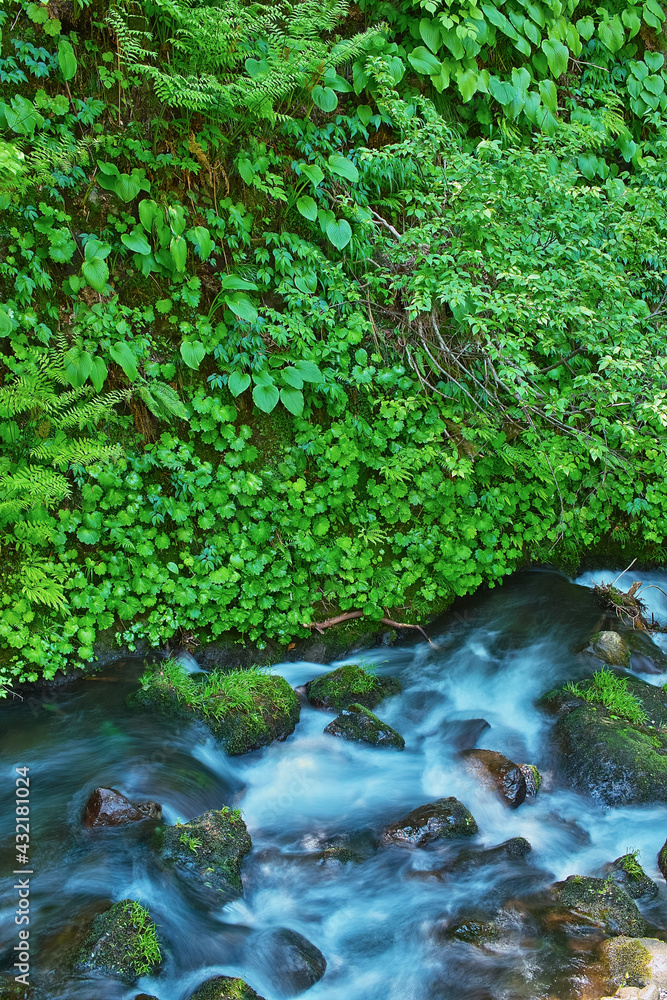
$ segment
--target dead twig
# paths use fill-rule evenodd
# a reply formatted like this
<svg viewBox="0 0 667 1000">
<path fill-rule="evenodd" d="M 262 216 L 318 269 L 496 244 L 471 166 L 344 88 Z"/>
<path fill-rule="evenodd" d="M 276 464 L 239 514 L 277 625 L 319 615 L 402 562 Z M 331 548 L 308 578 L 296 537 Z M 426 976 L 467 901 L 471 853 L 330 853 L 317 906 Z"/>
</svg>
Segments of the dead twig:
<svg viewBox="0 0 667 1000">
<path fill-rule="evenodd" d="M 363 617 L 363 611 L 352 611 L 334 617 L 321 622 L 305 623 L 301 623 L 303 627 L 315 630 L 322 634 L 325 629 L 332 627 L 343 622 Z M 388 625 L 395 628 L 405 628 L 419 631 L 430 645 L 434 648 L 438 648 L 432 641 L 421 626 L 408 623 L 401 623 L 387 617 L 380 618 L 380 623 Z"/>
</svg>

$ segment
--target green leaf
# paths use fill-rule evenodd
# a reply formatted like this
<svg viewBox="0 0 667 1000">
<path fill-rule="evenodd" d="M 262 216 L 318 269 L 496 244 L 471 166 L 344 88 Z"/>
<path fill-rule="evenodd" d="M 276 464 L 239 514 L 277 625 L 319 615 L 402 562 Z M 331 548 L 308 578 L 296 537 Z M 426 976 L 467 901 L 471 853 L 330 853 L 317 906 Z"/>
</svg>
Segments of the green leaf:
<svg viewBox="0 0 667 1000">
<path fill-rule="evenodd" d="M 302 216 L 311 221 L 316 221 L 317 217 L 317 205 L 314 199 L 309 196 L 303 196 L 297 199 L 296 205 L 297 209 Z"/>
<path fill-rule="evenodd" d="M 100 392 L 106 379 L 108 372 L 107 366 L 101 357 L 94 357 L 92 360 L 92 365 L 90 375 L 90 379 L 96 391 Z"/>
<path fill-rule="evenodd" d="M 324 173 L 318 165 L 314 164 L 299 164 L 300 173 L 312 182 L 316 187 L 324 178 Z"/>
<path fill-rule="evenodd" d="M 352 231 L 348 222 L 344 219 L 338 220 L 333 220 L 327 225 L 326 232 L 327 237 L 330 241 L 338 250 L 342 250 L 350 242 L 352 235 Z"/>
<path fill-rule="evenodd" d="M 656 73 L 664 66 L 665 58 L 663 54 L 659 52 L 652 52 L 647 50 L 644 54 L 644 61 L 652 73 Z"/>
<path fill-rule="evenodd" d="M 93 258 L 106 259 L 111 252 L 112 246 L 96 238 L 92 238 L 87 241 L 84 252 L 84 255 L 87 260 L 92 260 Z"/>
<path fill-rule="evenodd" d="M 136 362 L 136 358 L 129 345 L 125 342 L 119 342 L 110 347 L 109 352 L 112 358 L 122 369 L 129 380 L 134 381 L 138 375 L 138 371 Z"/>
<path fill-rule="evenodd" d="M 598 27 L 598 37 L 608 50 L 615 54 L 624 44 L 625 40 L 625 35 L 623 27 L 619 17 L 615 15 L 610 21 L 601 23 Z"/>
<path fill-rule="evenodd" d="M 651 75 L 645 79 L 643 87 L 651 93 L 658 96 L 663 93 L 665 87 L 665 83 L 661 75 Z"/>
<path fill-rule="evenodd" d="M 198 246 L 200 259 L 205 260 L 209 257 L 213 249 L 214 244 L 209 231 L 205 226 L 195 226 L 187 234 L 193 243 Z"/>
<path fill-rule="evenodd" d="M 621 16 L 623 23 L 628 30 L 629 38 L 634 37 L 639 31 L 641 27 L 641 21 L 633 9 L 631 8 L 622 11 Z"/>
<path fill-rule="evenodd" d="M 184 341 L 180 347 L 180 353 L 183 360 L 187 366 L 194 370 L 197 370 L 206 353 L 203 343 L 197 340 L 195 341 Z"/>
<path fill-rule="evenodd" d="M 254 283 L 233 274 L 231 275 L 225 275 L 220 282 L 222 289 L 228 291 L 235 291 L 239 290 L 246 291 L 254 291 L 258 290 L 258 286 Z"/>
<path fill-rule="evenodd" d="M 479 73 L 471 68 L 457 74 L 457 82 L 463 102 L 468 103 L 477 91 L 478 79 Z"/>
<path fill-rule="evenodd" d="M 312 294 L 316 292 L 317 288 L 317 278 L 315 274 L 311 273 L 305 273 L 296 276 L 294 280 L 297 288 L 305 294 Z"/>
<path fill-rule="evenodd" d="M 338 104 L 338 99 L 334 90 L 330 87 L 323 87 L 318 85 L 313 88 L 311 95 L 316 106 L 325 112 L 329 113 L 334 111 Z"/>
<path fill-rule="evenodd" d="M 144 199 L 139 204 L 139 215 L 140 221 L 144 229 L 147 233 L 152 234 L 153 227 L 156 222 L 162 219 L 162 211 L 159 205 L 154 200 Z"/>
<path fill-rule="evenodd" d="M 0 305 L 0 337 L 6 337 L 10 336 L 13 330 L 13 325 L 9 316 L 5 308 Z"/>
<path fill-rule="evenodd" d="M 187 242 L 183 236 L 174 236 L 170 243 L 170 252 L 176 271 L 180 273 L 184 273 L 186 268 L 187 252 Z"/>
<path fill-rule="evenodd" d="M 231 393 L 235 397 L 237 397 L 243 393 L 249 386 L 251 382 L 251 376 L 246 373 L 234 372 L 230 374 L 228 381 L 228 387 Z"/>
<path fill-rule="evenodd" d="M 289 367 L 281 369 L 280 374 L 284 382 L 289 386 L 296 389 L 302 389 L 304 380 L 303 377 L 296 367 Z"/>
<path fill-rule="evenodd" d="M 114 183 L 112 189 L 123 202 L 127 203 L 133 200 L 142 189 L 141 178 L 134 174 L 120 174 Z"/>
<path fill-rule="evenodd" d="M 58 61 L 64 81 L 68 82 L 75 76 L 77 69 L 78 63 L 71 44 L 66 38 L 60 38 L 58 45 Z"/>
<path fill-rule="evenodd" d="M 254 401 L 258 408 L 264 412 L 269 413 L 274 409 L 280 399 L 280 395 L 279 391 L 275 385 L 256 385 L 253 390 L 252 396 Z"/>
<path fill-rule="evenodd" d="M 543 104 L 555 115 L 557 112 L 557 89 L 553 81 L 549 79 L 540 80 L 539 86 L 540 96 Z"/>
<path fill-rule="evenodd" d="M 566 71 L 569 58 L 569 51 L 563 43 L 552 39 L 546 39 L 542 41 L 541 47 L 547 59 L 550 71 L 555 78 L 559 77 Z"/>
<path fill-rule="evenodd" d="M 329 167 L 332 173 L 343 178 L 355 183 L 359 180 L 359 174 L 355 165 L 348 159 L 340 154 L 331 154 L 328 159 Z"/>
<path fill-rule="evenodd" d="M 136 228 L 131 234 L 121 234 L 121 241 L 126 247 L 134 252 L 143 255 L 151 254 L 151 247 L 141 232 Z"/>
<path fill-rule="evenodd" d="M 418 46 L 412 52 L 408 53 L 408 60 L 415 71 L 420 74 L 429 76 L 439 74 L 441 67 L 441 63 L 425 46 Z"/>
<path fill-rule="evenodd" d="M 516 97 L 517 92 L 513 86 L 505 81 L 501 81 L 498 77 L 492 76 L 489 83 L 489 89 L 492 96 L 502 105 L 507 105 Z"/>
<path fill-rule="evenodd" d="M 230 310 L 240 319 L 249 322 L 255 322 L 258 317 L 258 313 L 257 309 L 248 297 L 240 291 L 225 298 L 225 301 Z"/>
<path fill-rule="evenodd" d="M 87 282 L 95 291 L 102 292 L 105 290 L 107 281 L 109 276 L 109 269 L 104 259 L 100 257 L 91 257 L 83 262 L 81 269 L 81 273 Z"/>
<path fill-rule="evenodd" d="M 364 127 L 367 127 L 373 115 L 373 108 L 367 105 L 359 105 L 357 108 L 357 113 Z"/>
<path fill-rule="evenodd" d="M 319 383 L 323 381 L 322 373 L 316 364 L 310 361 L 302 360 L 298 360 L 294 366 L 301 376 L 304 382 Z"/>
<path fill-rule="evenodd" d="M 422 39 L 433 53 L 437 53 L 442 44 L 442 40 L 440 31 L 436 21 L 426 18 L 422 18 L 419 25 L 420 34 Z"/>
<path fill-rule="evenodd" d="M 644 7 L 645 20 L 650 23 L 646 18 L 647 12 L 651 12 L 660 23 L 665 20 L 665 15 L 658 0 L 646 0 Z"/>
<path fill-rule="evenodd" d="M 298 389 L 286 387 L 280 390 L 280 399 L 287 410 L 296 416 L 300 416 L 303 412 L 304 400 L 303 393 Z"/>
</svg>

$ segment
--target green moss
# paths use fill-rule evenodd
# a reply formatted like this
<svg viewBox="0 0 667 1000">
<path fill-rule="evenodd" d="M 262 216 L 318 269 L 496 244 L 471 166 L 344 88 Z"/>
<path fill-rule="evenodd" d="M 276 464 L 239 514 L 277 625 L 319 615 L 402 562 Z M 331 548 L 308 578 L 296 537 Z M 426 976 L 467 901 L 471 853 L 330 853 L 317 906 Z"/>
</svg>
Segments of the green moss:
<svg viewBox="0 0 667 1000">
<path fill-rule="evenodd" d="M 269 745 L 274 739 L 283 739 L 293 732 L 300 715 L 300 707 L 298 699 L 284 678 L 270 674 L 259 668 L 225 672 L 217 670 L 202 678 L 188 674 L 184 667 L 172 659 L 147 668 L 140 681 L 142 689 L 132 698 L 135 703 L 155 708 L 165 713 L 195 718 L 205 722 L 221 741 L 230 755 L 238 755 Z"/>
<path fill-rule="evenodd" d="M 404 749 L 405 744 L 404 737 L 368 709 L 359 704 L 353 704 L 343 711 L 325 728 L 324 732 L 353 742 L 367 743 L 373 746 L 384 748 Z"/>
<path fill-rule="evenodd" d="M 642 988 L 648 984 L 651 978 L 649 965 L 651 958 L 651 954 L 640 941 L 624 938 L 618 938 L 605 944 L 605 956 L 608 963 L 610 983 L 615 987 L 632 986 Z"/>
<path fill-rule="evenodd" d="M 211 810 L 185 824 L 164 828 L 158 832 L 158 841 L 163 858 L 176 864 L 189 875 L 205 885 L 231 896 L 238 895 L 242 892 L 241 869 L 243 858 L 252 850 L 252 841 L 239 811 L 226 807 L 220 810 Z"/>
<path fill-rule="evenodd" d="M 126 899 L 117 903 L 94 920 L 91 931 L 77 957 L 76 964 L 81 971 L 94 970 L 117 976 L 124 981 L 130 983 L 156 969 L 161 961 L 161 952 L 155 924 L 151 921 L 149 912 L 136 901 Z"/>
<path fill-rule="evenodd" d="M 397 679 L 377 677 L 357 664 L 347 664 L 306 683 L 306 695 L 310 703 L 318 708 L 340 711 L 352 704 L 357 704 L 367 709 L 373 709 L 385 698 L 400 692 L 401 686 Z"/>
<path fill-rule="evenodd" d="M 189 1000 L 263 1000 L 258 994 L 241 979 L 223 976 L 219 976 L 205 982 L 190 996 Z"/>
<path fill-rule="evenodd" d="M 647 932 L 647 926 L 634 901 L 611 880 L 578 876 L 570 876 L 566 881 L 555 884 L 552 889 L 557 902 L 569 909 L 574 910 L 602 924 L 607 933 L 625 935 L 629 937 L 640 937 Z"/>
<path fill-rule="evenodd" d="M 637 696 L 628 690 L 628 678 L 614 673 L 603 667 L 589 681 L 576 684 L 571 682 L 565 686 L 565 691 L 592 703 L 602 704 L 615 716 L 626 719 L 631 722 L 644 723 L 648 721 L 648 716 Z"/>
</svg>

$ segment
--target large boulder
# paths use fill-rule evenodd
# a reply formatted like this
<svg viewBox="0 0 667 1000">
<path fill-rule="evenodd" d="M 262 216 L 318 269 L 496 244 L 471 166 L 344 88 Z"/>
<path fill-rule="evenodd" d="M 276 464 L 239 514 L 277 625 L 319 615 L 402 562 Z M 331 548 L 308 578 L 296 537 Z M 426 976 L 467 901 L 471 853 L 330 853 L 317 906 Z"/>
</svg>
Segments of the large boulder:
<svg viewBox="0 0 667 1000">
<path fill-rule="evenodd" d="M 653 938 L 637 938 L 617 937 L 604 943 L 602 958 L 610 989 L 618 988 L 615 997 L 631 1000 L 661 1000 L 667 992 L 667 943 Z"/>
<path fill-rule="evenodd" d="M 145 819 L 162 820 L 162 808 L 158 803 L 151 801 L 133 803 L 115 788 L 100 787 L 95 789 L 88 800 L 83 816 L 83 825 L 90 828 L 112 827 L 140 821 Z"/>
<path fill-rule="evenodd" d="M 141 689 L 130 698 L 133 704 L 153 708 L 163 713 L 203 721 L 221 742 L 229 755 L 241 755 L 268 745 L 275 740 L 284 740 L 294 731 L 300 715 L 300 703 L 295 693 L 283 677 L 267 673 L 257 668 L 224 672 L 214 671 L 207 675 L 191 675 L 178 661 L 168 660 L 149 667 L 141 678 Z"/>
<path fill-rule="evenodd" d="M 353 704 L 347 709 L 343 709 L 337 717 L 325 727 L 324 732 L 353 742 L 366 743 L 376 747 L 403 750 L 405 746 L 404 738 L 395 730 L 369 710 L 358 704 Z"/>
<path fill-rule="evenodd" d="M 76 969 L 81 972 L 94 971 L 117 977 L 126 983 L 132 983 L 141 976 L 154 972 L 161 963 L 161 952 L 156 928 L 147 910 L 136 901 L 125 899 L 115 904 L 94 919 L 88 935 L 75 960 Z"/>
<path fill-rule="evenodd" d="M 264 1000 L 242 979 L 225 976 L 217 976 L 206 981 L 197 988 L 187 1000 Z"/>
<path fill-rule="evenodd" d="M 512 808 L 516 808 L 525 800 L 527 791 L 525 777 L 520 767 L 500 753 L 495 751 L 483 749 L 467 749 L 461 755 L 469 769 L 475 774 L 485 786 L 495 788 L 504 802 Z"/>
<path fill-rule="evenodd" d="M 469 810 L 454 797 L 446 797 L 418 807 L 400 820 L 385 829 L 382 836 L 383 842 L 408 845 L 416 847 L 423 847 L 435 840 L 474 836 L 478 831 L 477 824 Z"/>
<path fill-rule="evenodd" d="M 617 708 L 607 708 L 602 702 L 585 700 L 576 691 L 595 697 L 591 681 L 579 683 L 575 690 L 551 692 L 542 701 L 544 707 L 561 714 L 553 730 L 554 741 L 563 775 L 573 787 L 590 795 L 601 804 L 613 806 L 667 801 L 667 692 L 634 677 L 624 677 L 626 693 L 634 697 L 645 717 L 640 721 L 631 721 L 620 714 Z"/>
<path fill-rule="evenodd" d="M 618 858 L 607 867 L 608 876 L 633 899 L 643 899 L 647 901 L 656 897 L 658 893 L 658 887 L 644 871 L 634 853 L 628 853 Z"/>
<path fill-rule="evenodd" d="M 634 900 L 611 880 L 574 875 L 551 886 L 550 895 L 556 904 L 585 917 L 602 927 L 605 933 L 612 935 L 624 935 L 628 937 L 640 937 L 646 934 L 648 928 Z"/>
<path fill-rule="evenodd" d="M 249 959 L 269 979 L 277 996 L 290 997 L 306 991 L 321 979 L 325 972 L 327 964 L 324 956 L 317 947 L 300 934 L 287 928 L 265 930 L 251 940 Z"/>
<path fill-rule="evenodd" d="M 308 682 L 305 686 L 305 695 L 310 704 L 317 708 L 330 711 L 339 711 L 354 703 L 371 710 L 377 707 L 383 699 L 400 692 L 401 688 L 399 681 L 393 678 L 378 677 L 366 671 L 357 664 L 349 664 L 336 669 Z"/>
<path fill-rule="evenodd" d="M 211 810 L 184 824 L 166 827 L 158 835 L 163 859 L 176 865 L 186 876 L 223 893 L 228 899 L 242 894 L 241 868 L 243 859 L 251 850 L 252 842 L 240 812 L 225 807 L 221 810 Z"/>
<path fill-rule="evenodd" d="M 621 666 L 626 667 L 630 665 L 630 650 L 619 633 L 614 631 L 601 631 L 592 636 L 590 642 L 590 649 L 596 657 L 611 666 Z"/>
</svg>

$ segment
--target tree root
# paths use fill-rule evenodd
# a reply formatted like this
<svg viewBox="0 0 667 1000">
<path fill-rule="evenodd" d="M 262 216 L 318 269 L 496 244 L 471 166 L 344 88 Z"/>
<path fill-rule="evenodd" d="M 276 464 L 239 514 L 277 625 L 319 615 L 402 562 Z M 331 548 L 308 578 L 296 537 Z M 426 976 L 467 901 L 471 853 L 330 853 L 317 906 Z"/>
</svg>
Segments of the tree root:
<svg viewBox="0 0 667 1000">
<path fill-rule="evenodd" d="M 315 630 L 322 634 L 326 629 L 349 620 L 357 619 L 363 617 L 363 611 L 352 611 L 334 617 L 321 622 L 307 623 L 301 623 L 303 627 Z M 430 645 L 434 648 L 439 648 L 432 641 L 421 626 L 408 623 L 401 623 L 393 620 L 387 617 L 380 618 L 380 623 L 388 625 L 395 628 L 405 628 L 419 631 Z"/>
</svg>

